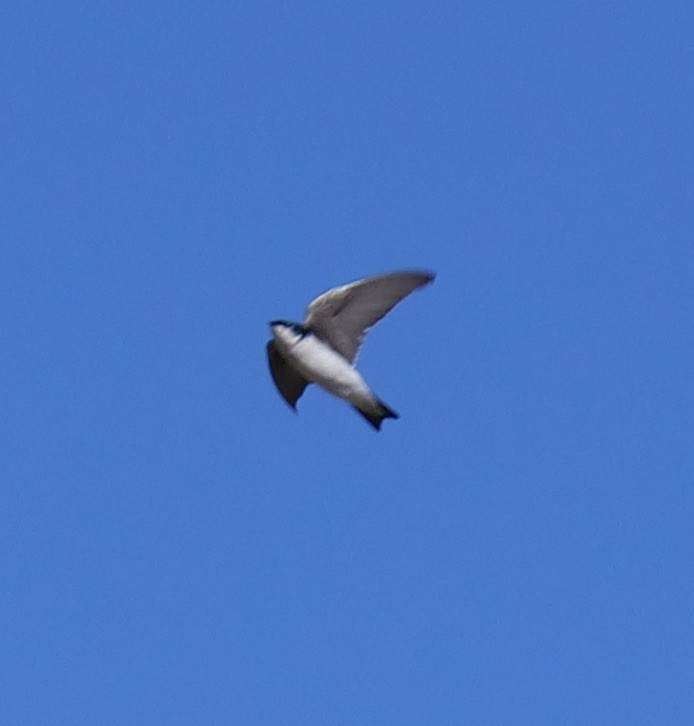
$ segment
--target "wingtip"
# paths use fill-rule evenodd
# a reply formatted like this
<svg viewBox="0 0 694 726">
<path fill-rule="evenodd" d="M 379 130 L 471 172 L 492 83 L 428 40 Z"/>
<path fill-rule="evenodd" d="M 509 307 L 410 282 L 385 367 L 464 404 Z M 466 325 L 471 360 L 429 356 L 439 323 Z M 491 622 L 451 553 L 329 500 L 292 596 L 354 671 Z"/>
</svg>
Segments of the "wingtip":
<svg viewBox="0 0 694 726">
<path fill-rule="evenodd" d="M 403 270 L 403 273 L 410 274 L 418 277 L 422 279 L 421 285 L 427 285 L 432 283 L 436 278 L 437 274 L 435 271 L 428 269 L 411 269 L 409 270 Z"/>
</svg>

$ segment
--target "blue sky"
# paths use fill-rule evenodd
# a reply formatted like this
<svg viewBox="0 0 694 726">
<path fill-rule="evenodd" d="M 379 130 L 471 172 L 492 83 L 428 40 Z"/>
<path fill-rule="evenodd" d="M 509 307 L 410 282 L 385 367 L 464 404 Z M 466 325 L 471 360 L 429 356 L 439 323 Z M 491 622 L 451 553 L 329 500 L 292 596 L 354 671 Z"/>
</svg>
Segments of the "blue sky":
<svg viewBox="0 0 694 726">
<path fill-rule="evenodd" d="M 690 3 L 301 3 L 10 3 L 1 10 L 0 304 L 2 309 L 0 548 L 0 721 L 9 724 L 691 724 L 694 720 L 694 390 L 693 365 L 694 185 L 694 11 Z M 347 406 L 318 390 L 308 390 L 293 416 L 268 379 L 264 348 L 271 318 L 300 319 L 310 298 L 333 285 L 405 266 L 437 270 L 435 285 L 410 296 L 370 333 L 359 366 L 379 396 L 402 415 L 377 434 Z"/>
</svg>

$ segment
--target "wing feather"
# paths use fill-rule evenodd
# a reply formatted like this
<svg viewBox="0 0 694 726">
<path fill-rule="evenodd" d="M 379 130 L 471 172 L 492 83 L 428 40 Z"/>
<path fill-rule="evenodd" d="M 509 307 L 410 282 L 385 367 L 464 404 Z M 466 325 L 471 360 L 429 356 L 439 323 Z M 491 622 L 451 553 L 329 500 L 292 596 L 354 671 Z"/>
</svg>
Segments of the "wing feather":
<svg viewBox="0 0 694 726">
<path fill-rule="evenodd" d="M 309 382 L 291 368 L 279 351 L 277 349 L 273 340 L 271 340 L 266 344 L 269 368 L 274 382 L 279 392 L 291 407 L 296 411 L 296 403 L 303 393 Z"/>
<path fill-rule="evenodd" d="M 419 271 L 401 271 L 367 278 L 334 288 L 320 295 L 309 304 L 303 325 L 313 330 L 316 335 L 328 343 L 351 363 L 355 360 L 366 333 L 377 322 L 382 318 L 402 299 L 416 289 L 434 280 L 434 273 Z"/>
</svg>

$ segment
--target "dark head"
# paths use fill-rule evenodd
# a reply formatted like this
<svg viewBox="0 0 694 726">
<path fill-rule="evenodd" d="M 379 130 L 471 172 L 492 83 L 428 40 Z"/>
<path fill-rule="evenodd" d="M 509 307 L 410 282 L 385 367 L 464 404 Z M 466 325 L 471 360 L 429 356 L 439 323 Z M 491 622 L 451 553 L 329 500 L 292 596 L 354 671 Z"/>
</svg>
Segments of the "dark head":
<svg viewBox="0 0 694 726">
<path fill-rule="evenodd" d="M 302 339 L 306 335 L 311 331 L 299 324 L 284 320 L 274 320 L 269 323 L 269 325 L 273 330 L 276 328 L 288 330 Z"/>
</svg>

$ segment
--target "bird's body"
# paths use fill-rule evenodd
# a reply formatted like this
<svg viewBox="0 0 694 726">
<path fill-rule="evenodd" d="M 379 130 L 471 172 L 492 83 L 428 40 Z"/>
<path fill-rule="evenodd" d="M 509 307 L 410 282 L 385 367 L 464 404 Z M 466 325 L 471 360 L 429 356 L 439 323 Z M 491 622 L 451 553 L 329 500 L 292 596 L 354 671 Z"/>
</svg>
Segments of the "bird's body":
<svg viewBox="0 0 694 726">
<path fill-rule="evenodd" d="M 273 327 L 274 338 L 276 347 L 296 372 L 309 382 L 315 383 L 336 396 L 346 400 L 357 408 L 377 410 L 376 398 L 356 368 L 330 346 L 319 339 L 316 335 L 309 331 L 299 336 L 289 328 L 280 324 Z"/>
<path fill-rule="evenodd" d="M 384 418 L 398 418 L 396 414 L 376 397 L 353 364 L 364 336 L 368 329 L 408 293 L 433 279 L 433 274 L 420 272 L 400 272 L 368 278 L 328 291 L 317 298 L 310 304 L 303 325 L 276 319 L 270 323 L 273 339 L 266 345 L 271 373 L 279 391 L 292 408 L 296 408 L 296 403 L 309 383 L 315 383 L 332 394 L 347 401 L 378 430 Z"/>
</svg>

